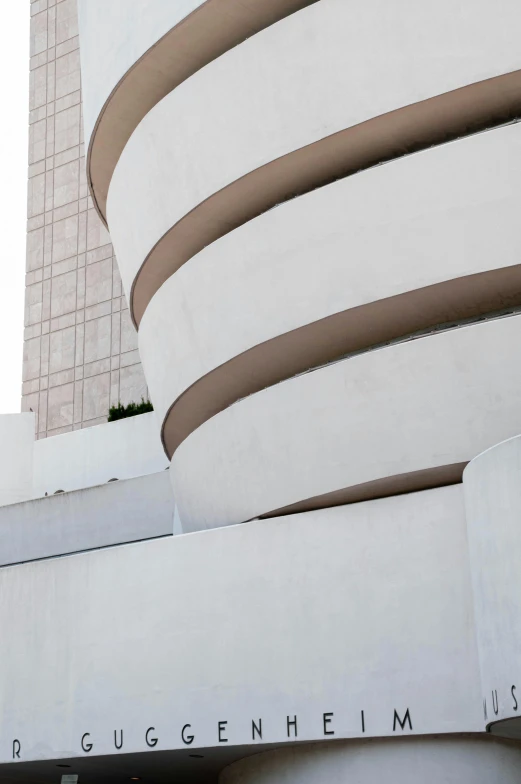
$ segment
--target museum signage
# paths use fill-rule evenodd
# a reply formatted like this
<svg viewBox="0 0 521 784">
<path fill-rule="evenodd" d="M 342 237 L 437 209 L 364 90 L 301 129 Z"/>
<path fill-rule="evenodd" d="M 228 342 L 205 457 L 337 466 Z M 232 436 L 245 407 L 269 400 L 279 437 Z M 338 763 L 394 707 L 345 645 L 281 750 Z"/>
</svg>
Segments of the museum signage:
<svg viewBox="0 0 521 784">
<path fill-rule="evenodd" d="M 414 732 L 412 715 L 409 707 L 395 709 L 389 717 L 389 735 L 407 732 Z M 282 717 L 276 730 L 282 733 L 279 742 L 298 740 L 300 728 L 299 717 L 296 713 Z M 213 745 L 226 744 L 242 745 L 234 739 L 233 723 L 226 719 L 222 719 L 215 722 Z M 182 747 L 197 747 L 197 725 L 187 721 L 179 726 L 178 737 Z M 94 728 L 82 733 L 78 740 L 77 754 L 96 754 L 96 741 L 99 737 Z M 263 742 L 267 726 L 265 719 L 258 717 L 245 719 L 248 726 L 251 742 Z M 326 711 L 320 715 L 321 737 L 327 738 L 336 736 L 335 721 L 336 715 L 334 711 Z M 151 725 L 142 731 L 143 749 L 151 749 L 161 746 L 161 737 L 155 726 Z M 116 751 L 125 750 L 125 730 L 123 726 L 113 730 L 111 744 Z M 358 719 L 359 725 L 357 735 L 362 736 L 370 731 L 370 722 L 365 710 L 360 710 Z M 12 759 L 22 761 L 24 748 L 22 737 L 12 740 Z M 273 742 L 273 738 L 270 734 L 269 742 Z M 104 754 L 108 748 L 104 745 Z M 134 747 L 132 751 L 140 751 Z M 172 748 L 169 743 L 166 748 Z"/>
</svg>

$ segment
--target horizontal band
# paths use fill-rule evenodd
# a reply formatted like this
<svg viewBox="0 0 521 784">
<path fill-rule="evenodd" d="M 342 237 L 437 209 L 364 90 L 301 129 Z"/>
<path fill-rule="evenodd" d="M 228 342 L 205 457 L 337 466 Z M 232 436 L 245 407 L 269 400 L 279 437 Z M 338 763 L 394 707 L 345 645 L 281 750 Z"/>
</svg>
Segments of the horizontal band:
<svg viewBox="0 0 521 784">
<path fill-rule="evenodd" d="M 294 378 L 248 397 L 215 416 L 191 434 L 175 452 L 172 462 L 175 497 L 184 526 L 194 530 L 238 523 L 291 507 L 305 500 L 389 478 L 463 464 L 488 447 L 519 432 L 521 403 L 521 364 L 517 361 L 521 316 L 485 322 L 366 353 Z M 204 494 L 199 488 L 204 475 Z"/>
<path fill-rule="evenodd" d="M 111 182 L 108 204 L 110 230 L 134 322 L 138 325 L 153 295 L 172 274 L 203 248 L 276 204 L 383 161 L 508 121 L 521 114 L 521 60 L 518 53 L 519 17 L 513 3 L 505 6 L 503 16 L 486 6 L 478 16 L 473 0 L 463 0 L 457 16 L 448 0 L 428 9 L 410 4 L 407 28 L 390 8 L 382 7 L 377 19 L 368 4 L 321 0 L 258 33 L 204 67 L 169 94 L 147 114 L 126 145 Z M 421 37 L 408 35 L 415 21 L 423 32 Z M 404 79 L 404 62 L 415 62 Z M 374 57 L 374 39 L 379 40 L 378 57 Z M 448 28 L 444 10 L 454 22 Z"/>
<path fill-rule="evenodd" d="M 156 245 L 145 260 L 132 284 L 130 306 L 134 322 L 138 326 L 151 299 L 163 283 L 194 255 L 222 236 L 280 203 L 371 166 L 485 128 L 521 115 L 521 71 L 460 89 L 396 111 L 335 134 L 265 165 L 231 184 L 207 199 L 179 221 Z"/>
<path fill-rule="evenodd" d="M 260 519 L 268 519 L 281 516 L 296 514 L 373 500 L 443 487 L 461 483 L 464 470 L 468 463 L 463 462 L 457 464 L 447 465 L 386 477 L 351 487 L 342 488 L 332 492 L 306 499 L 260 516 Z"/>
<path fill-rule="evenodd" d="M 290 201 L 248 223 L 204 249 L 161 287 L 144 315 L 139 334 L 140 352 L 169 457 L 189 434 L 213 415 L 252 393 L 350 353 L 417 332 L 521 305 L 521 272 L 517 217 L 519 208 L 518 183 L 521 176 L 521 125 L 515 124 L 422 152 L 337 182 Z"/>
<path fill-rule="evenodd" d="M 146 8 L 139 7 L 139 19 L 135 18 L 127 0 L 79 0 L 82 38 L 82 65 L 88 148 L 87 169 L 92 198 L 101 218 L 105 223 L 107 194 L 115 167 L 128 140 L 142 119 L 166 95 L 207 64 L 257 32 L 318 0 L 189 0 L 183 3 L 149 0 Z"/>
</svg>

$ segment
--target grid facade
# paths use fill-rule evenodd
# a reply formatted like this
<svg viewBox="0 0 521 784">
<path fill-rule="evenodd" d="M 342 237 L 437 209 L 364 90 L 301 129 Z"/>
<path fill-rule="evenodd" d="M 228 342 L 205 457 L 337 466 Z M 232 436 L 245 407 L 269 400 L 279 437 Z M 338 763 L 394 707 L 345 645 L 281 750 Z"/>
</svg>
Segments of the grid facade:
<svg viewBox="0 0 521 784">
<path fill-rule="evenodd" d="M 31 6 L 29 171 L 25 318 L 22 399 L 22 411 L 35 411 L 38 439 L 106 422 L 109 405 L 136 401 L 148 395 L 137 348 L 137 336 L 131 321 L 109 235 L 97 215 L 88 192 L 85 168 L 77 7 L 77 0 L 32 0 Z"/>
</svg>

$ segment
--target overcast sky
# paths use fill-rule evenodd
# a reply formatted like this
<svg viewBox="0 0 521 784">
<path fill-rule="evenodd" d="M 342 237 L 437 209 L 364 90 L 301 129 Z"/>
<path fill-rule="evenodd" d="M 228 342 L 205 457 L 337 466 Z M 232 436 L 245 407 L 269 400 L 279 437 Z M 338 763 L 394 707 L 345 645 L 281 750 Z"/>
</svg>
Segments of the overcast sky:
<svg viewBox="0 0 521 784">
<path fill-rule="evenodd" d="M 15 0 L 2 5 L 2 24 L 4 33 L 0 50 L 0 89 L 3 110 L 0 125 L 0 170 L 2 174 L 0 193 L 0 413 L 20 412 L 23 344 L 23 328 L 27 171 L 29 63 L 29 0 Z"/>
</svg>

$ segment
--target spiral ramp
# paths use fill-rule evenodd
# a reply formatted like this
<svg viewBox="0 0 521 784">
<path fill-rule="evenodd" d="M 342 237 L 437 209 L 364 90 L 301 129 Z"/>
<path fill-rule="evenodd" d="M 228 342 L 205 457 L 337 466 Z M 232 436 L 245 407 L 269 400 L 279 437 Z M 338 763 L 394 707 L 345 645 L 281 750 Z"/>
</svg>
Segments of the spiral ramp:
<svg viewBox="0 0 521 784">
<path fill-rule="evenodd" d="M 519 784 L 521 753 L 521 535 L 521 362 L 521 243 L 519 183 L 521 179 L 521 14 L 518 0 L 439 0 L 435 5 L 408 0 L 78 0 L 89 180 L 94 203 L 111 230 L 147 380 L 170 469 L 164 536 L 82 550 L 80 538 L 65 551 L 60 531 L 75 529 L 67 492 L 34 502 L 58 527 L 36 525 L 29 501 L 1 508 L 17 559 L 0 570 L 2 648 L 0 762 L 4 780 L 54 782 L 60 766 L 85 784 L 182 781 L 197 784 L 347 783 Z M 154 518 L 149 481 L 136 504 L 121 482 L 109 485 L 126 503 L 106 502 L 107 488 L 89 488 L 87 502 L 78 495 L 89 535 L 135 521 L 148 533 Z M 42 559 L 32 556 L 26 531 L 34 529 L 50 546 Z M 140 440 L 118 441 L 132 452 Z"/>
<path fill-rule="evenodd" d="M 130 15 L 120 25 L 126 62 L 116 46 L 104 80 L 96 68 L 94 48 L 83 47 L 90 177 L 94 198 L 108 222 L 139 339 L 140 353 L 172 470 L 176 498 L 185 530 L 194 530 L 456 483 L 470 458 L 521 429 L 521 373 L 517 359 L 521 301 L 519 205 L 521 88 L 520 19 L 516 1 L 477 2 L 422 4 L 346 3 L 342 0 L 165 4 L 150 0 L 140 26 Z M 82 5 L 84 30 L 96 27 L 97 2 Z M 113 24 L 123 16 L 122 2 L 112 2 Z"/>
<path fill-rule="evenodd" d="M 91 0 L 78 6 L 83 38 L 96 44 L 84 48 L 82 69 L 89 77 L 84 81 L 85 133 L 88 140 L 88 171 L 93 201 L 102 220 L 106 223 L 106 201 L 111 178 L 122 151 L 139 122 L 161 99 L 205 65 L 260 30 L 317 0 L 188 0 L 166 3 L 161 0 L 142 0 L 138 3 L 129 3 L 125 0 Z M 100 52 L 103 56 L 103 68 L 97 67 Z"/>
</svg>

